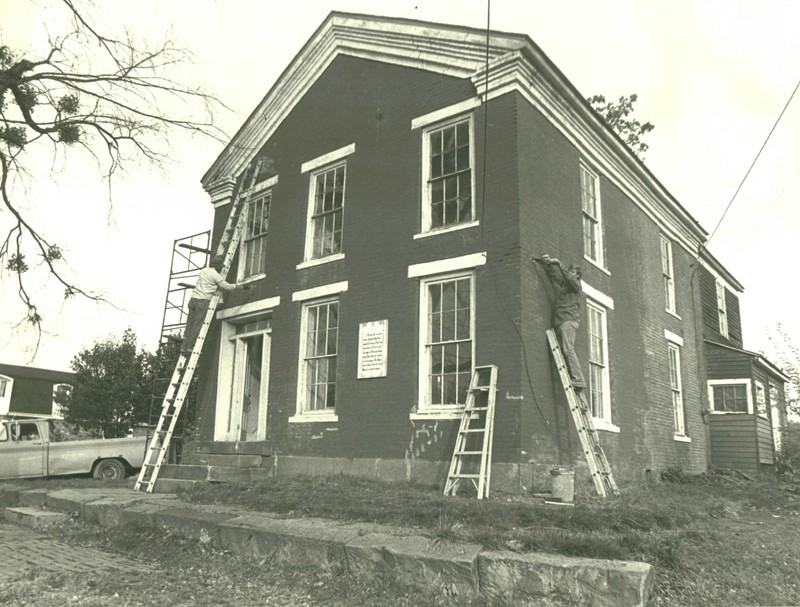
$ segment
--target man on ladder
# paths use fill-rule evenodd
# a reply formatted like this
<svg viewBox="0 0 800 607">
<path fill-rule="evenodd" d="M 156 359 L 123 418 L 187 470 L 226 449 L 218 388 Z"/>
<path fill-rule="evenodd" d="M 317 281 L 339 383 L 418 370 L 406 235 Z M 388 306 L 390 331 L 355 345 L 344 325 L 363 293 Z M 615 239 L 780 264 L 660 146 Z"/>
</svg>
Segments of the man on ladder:
<svg viewBox="0 0 800 607">
<path fill-rule="evenodd" d="M 572 264 L 565 270 L 558 259 L 544 255 L 539 258 L 533 258 L 534 261 L 544 265 L 549 279 L 556 293 L 556 298 L 554 316 L 554 324 L 568 368 L 573 389 L 579 391 L 585 389 L 586 385 L 578 357 L 575 351 L 575 337 L 580 324 L 580 304 L 582 296 L 581 277 L 580 267 Z"/>
<path fill-rule="evenodd" d="M 229 292 L 235 290 L 239 285 L 226 282 L 220 273 L 224 263 L 224 256 L 216 255 L 211 260 L 208 267 L 201 270 L 198 277 L 188 305 L 188 313 L 181 352 L 188 357 L 192 352 L 212 297 L 218 289 Z"/>
</svg>

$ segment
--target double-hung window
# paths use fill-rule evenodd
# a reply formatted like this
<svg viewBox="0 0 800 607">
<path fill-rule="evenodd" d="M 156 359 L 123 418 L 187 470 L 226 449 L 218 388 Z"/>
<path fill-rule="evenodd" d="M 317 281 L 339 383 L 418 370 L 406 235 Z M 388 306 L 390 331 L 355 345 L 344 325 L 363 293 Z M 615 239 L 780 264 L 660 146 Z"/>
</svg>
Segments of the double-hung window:
<svg viewBox="0 0 800 607">
<path fill-rule="evenodd" d="M 727 338 L 728 336 L 728 325 L 726 301 L 726 287 L 720 282 L 716 282 L 716 293 L 718 316 L 718 321 L 720 334 Z"/>
<path fill-rule="evenodd" d="M 587 299 L 587 305 L 589 340 L 589 383 L 588 387 L 590 406 L 593 417 L 611 423 L 609 379 L 606 309 Z"/>
<path fill-rule="evenodd" d="M 669 374 L 674 423 L 674 433 L 679 436 L 686 436 L 685 420 L 683 398 L 681 372 L 681 366 L 680 345 L 673 343 L 668 343 Z"/>
<path fill-rule="evenodd" d="M 454 407 L 463 407 L 466 403 L 467 394 L 473 366 L 474 352 L 474 298 L 472 273 L 454 276 L 431 278 L 421 282 L 421 308 L 423 312 L 422 325 L 421 379 L 422 383 L 421 407 L 441 408 Z"/>
<path fill-rule="evenodd" d="M 599 192 L 599 179 L 597 175 L 581 163 L 580 168 L 581 196 L 582 206 L 584 249 L 584 256 L 601 267 L 605 267 L 601 206 Z"/>
<path fill-rule="evenodd" d="M 769 417 L 767 407 L 766 390 L 764 385 L 761 381 L 754 381 L 755 391 L 756 411 L 759 417 L 765 418 L 765 419 Z"/>
<path fill-rule="evenodd" d="M 471 117 L 462 118 L 428 129 L 423 134 L 423 185 L 425 192 L 422 214 L 423 231 L 437 230 L 457 226 L 471 222 L 475 219 L 474 214 L 473 138 Z"/>
<path fill-rule="evenodd" d="M 662 273 L 664 284 L 666 306 L 666 310 L 674 314 L 677 312 L 676 307 L 674 277 L 674 271 L 672 249 L 672 244 L 670 240 L 663 236 L 660 237 Z"/>
<path fill-rule="evenodd" d="M 247 209 L 247 218 L 242 243 L 242 280 L 264 274 L 266 270 L 266 247 L 272 197 L 272 191 L 267 191 L 262 193 L 255 195 L 249 203 Z"/>
<path fill-rule="evenodd" d="M 300 412 L 304 414 L 331 413 L 335 412 L 339 321 L 339 300 L 328 300 L 307 303 L 303 308 L 301 344 L 301 393 Z"/>
</svg>

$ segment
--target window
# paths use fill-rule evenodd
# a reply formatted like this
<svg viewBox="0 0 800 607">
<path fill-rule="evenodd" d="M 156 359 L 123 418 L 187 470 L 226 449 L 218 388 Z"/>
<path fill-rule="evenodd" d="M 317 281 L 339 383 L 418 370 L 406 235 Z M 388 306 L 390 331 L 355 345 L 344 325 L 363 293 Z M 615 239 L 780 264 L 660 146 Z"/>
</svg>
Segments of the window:
<svg viewBox="0 0 800 607">
<path fill-rule="evenodd" d="M 765 386 L 760 381 L 755 381 L 755 391 L 756 411 L 759 417 L 768 418 Z"/>
<path fill-rule="evenodd" d="M 770 382 L 769 387 L 769 393 L 771 421 L 775 451 L 782 451 L 782 446 L 783 433 L 782 414 L 783 406 L 780 392 L 777 385 Z"/>
<path fill-rule="evenodd" d="M 338 300 L 309 304 L 304 307 L 301 350 L 302 354 L 300 374 L 302 384 L 300 409 L 302 413 L 315 413 L 334 412 L 336 404 L 336 381 L 338 342 L 339 310 Z"/>
<path fill-rule="evenodd" d="M 722 335 L 727 338 L 728 336 L 728 328 L 726 302 L 726 290 L 723 284 L 717 281 L 716 286 L 716 293 L 718 313 L 719 330 Z"/>
<path fill-rule="evenodd" d="M 424 158 L 423 175 L 426 200 L 423 206 L 422 219 L 423 231 L 442 229 L 468 223 L 474 220 L 473 195 L 473 180 L 472 123 L 471 118 L 463 118 L 449 124 L 426 131 L 423 136 L 423 152 Z"/>
<path fill-rule="evenodd" d="M 673 313 L 676 313 L 673 261 L 672 250 L 672 242 L 662 235 L 660 240 L 661 246 L 661 252 L 662 272 L 664 280 L 666 310 Z"/>
<path fill-rule="evenodd" d="M 249 202 L 247 210 L 247 221 L 242 242 L 242 271 L 241 278 L 245 279 L 264 274 L 266 269 L 266 246 L 269 223 L 272 193 L 268 191 L 257 195 Z"/>
<path fill-rule="evenodd" d="M 420 371 L 421 389 L 420 407 L 444 408 L 465 406 L 473 366 L 474 352 L 474 298 L 472 274 L 457 276 L 432 278 L 421 282 L 421 309 L 423 316 L 421 327 L 424 332 L 421 337 L 422 350 L 420 359 L 421 365 Z"/>
<path fill-rule="evenodd" d="M 72 386 L 68 384 L 56 384 L 53 386 L 52 397 L 52 412 L 54 416 L 64 418 L 64 409 L 63 405 L 67 402 L 71 395 L 72 390 Z"/>
<path fill-rule="evenodd" d="M 13 386 L 13 378 L 5 376 L 0 376 L 0 414 L 8 413 L 10 406 L 11 397 Z"/>
<path fill-rule="evenodd" d="M 750 384 L 750 380 L 745 379 L 741 380 L 715 380 L 709 381 L 710 393 L 710 401 L 713 413 L 734 413 L 738 414 L 742 413 L 746 414 L 752 411 L 751 399 L 749 394 Z"/>
<path fill-rule="evenodd" d="M 0 442 L 7 442 L 8 440 L 8 428 L 6 424 L 0 424 Z"/>
<path fill-rule="evenodd" d="M 306 259 L 318 259 L 342 253 L 343 216 L 345 197 L 345 179 L 346 165 L 342 163 L 336 166 L 327 168 L 312 174 L 311 179 L 311 208 L 309 229 L 311 238 L 307 244 Z"/>
<path fill-rule="evenodd" d="M 681 375 L 680 348 L 677 344 L 669 343 L 668 346 L 669 366 L 670 382 L 674 420 L 674 431 L 676 435 L 682 436 L 686 436 Z"/>
<path fill-rule="evenodd" d="M 607 334 L 606 309 L 588 300 L 587 305 L 589 337 L 589 386 L 588 384 L 590 406 L 593 417 L 611 422 L 610 407 L 609 376 L 607 357 Z"/>
<path fill-rule="evenodd" d="M 583 222 L 584 253 L 587 258 L 601 266 L 605 265 L 603 250 L 601 215 L 601 208 L 599 196 L 599 177 L 582 164 L 580 168 L 581 180 L 581 191 Z"/>
</svg>

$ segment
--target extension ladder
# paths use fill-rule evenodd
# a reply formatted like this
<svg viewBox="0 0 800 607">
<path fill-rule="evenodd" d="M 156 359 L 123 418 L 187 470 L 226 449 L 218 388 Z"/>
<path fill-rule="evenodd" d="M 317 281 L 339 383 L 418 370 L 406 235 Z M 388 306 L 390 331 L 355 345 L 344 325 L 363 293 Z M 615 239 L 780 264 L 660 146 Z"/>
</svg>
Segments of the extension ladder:
<svg viewBox="0 0 800 607">
<path fill-rule="evenodd" d="M 606 497 L 610 494 L 618 496 L 619 492 L 607 459 L 600 444 L 598 434 L 593 422 L 591 412 L 582 391 L 576 391 L 572 386 L 568 368 L 564 359 L 558 339 L 553 328 L 546 331 L 550 347 L 568 402 L 594 485 L 599 496 Z"/>
<path fill-rule="evenodd" d="M 472 374 L 465 407 L 463 412 L 444 491 L 444 495 L 456 496 L 462 480 L 470 480 L 476 490 L 478 499 L 488 498 L 490 486 L 495 404 L 496 399 L 497 367 L 492 365 L 475 368 Z"/>
<path fill-rule="evenodd" d="M 146 450 L 143 464 L 134 487 L 134 491 L 152 492 L 162 466 L 181 411 L 209 329 L 221 296 L 218 290 L 211 300 L 192 352 L 188 355 L 180 354 L 163 401 L 161 414 L 150 442 Z M 216 251 L 216 255 L 224 256 L 224 262 L 220 274 L 226 277 L 234 258 L 246 219 L 246 209 L 263 163 L 263 159 L 256 159 L 243 174 L 242 183 L 246 182 L 248 170 L 252 168 L 249 183 L 243 195 L 236 195 L 229 217 Z"/>
</svg>

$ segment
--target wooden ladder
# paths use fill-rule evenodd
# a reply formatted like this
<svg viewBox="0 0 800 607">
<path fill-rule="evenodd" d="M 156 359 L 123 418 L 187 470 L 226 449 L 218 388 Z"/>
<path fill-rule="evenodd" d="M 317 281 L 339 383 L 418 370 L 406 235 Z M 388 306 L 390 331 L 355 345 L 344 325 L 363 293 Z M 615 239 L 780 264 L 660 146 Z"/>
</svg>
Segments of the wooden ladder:
<svg viewBox="0 0 800 607">
<path fill-rule="evenodd" d="M 166 454 L 188 391 L 210 326 L 222 293 L 218 291 L 212 297 L 192 352 L 188 355 L 181 353 L 177 362 L 162 404 L 162 410 L 154 432 L 146 451 L 143 464 L 134 487 L 135 492 L 143 490 L 148 493 L 152 493 Z M 246 182 L 248 170 L 252 169 L 248 185 L 243 195 L 237 195 L 215 254 L 224 257 L 224 262 L 220 273 L 225 279 L 232 264 L 246 220 L 246 209 L 264 160 L 256 159 L 249 165 L 242 178 L 242 183 Z"/>
<path fill-rule="evenodd" d="M 497 378 L 497 367 L 492 365 L 475 368 L 472 374 L 465 407 L 463 412 L 444 491 L 444 495 L 456 496 L 462 480 L 470 480 L 477 492 L 477 498 L 482 499 L 489 496 L 491 473 L 491 463 Z"/>
<path fill-rule="evenodd" d="M 546 331 L 550 347 L 578 434 L 592 477 L 597 492 L 602 498 L 611 495 L 619 496 L 619 490 L 615 481 L 607 459 L 600 444 L 598 434 L 593 422 L 591 412 L 582 391 L 576 391 L 572 386 L 568 368 L 564 359 L 558 339 L 553 328 Z"/>
</svg>

